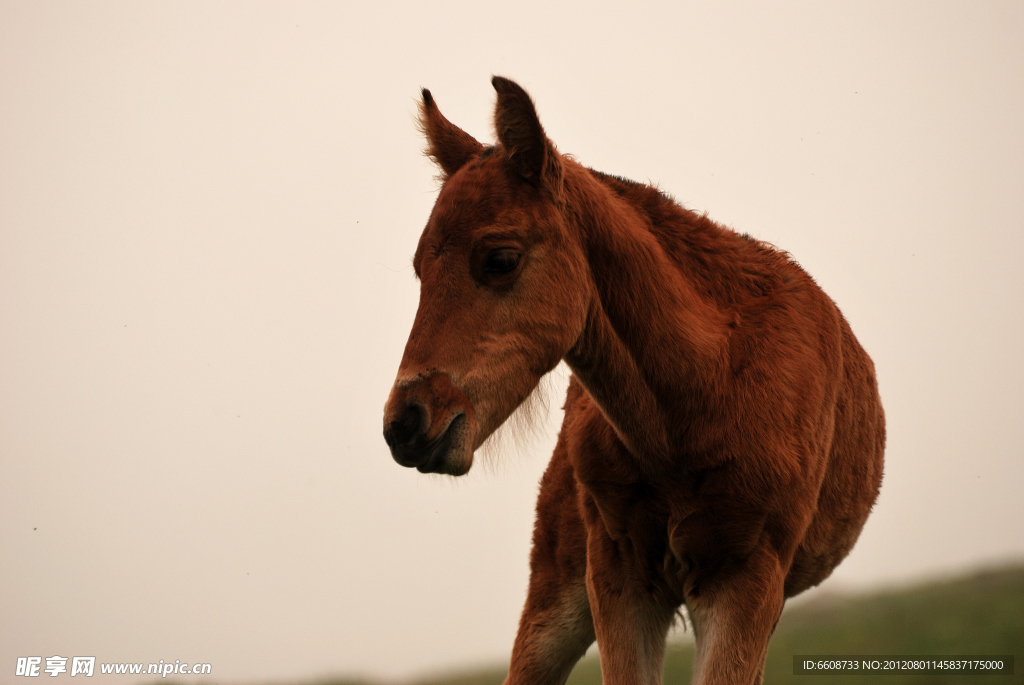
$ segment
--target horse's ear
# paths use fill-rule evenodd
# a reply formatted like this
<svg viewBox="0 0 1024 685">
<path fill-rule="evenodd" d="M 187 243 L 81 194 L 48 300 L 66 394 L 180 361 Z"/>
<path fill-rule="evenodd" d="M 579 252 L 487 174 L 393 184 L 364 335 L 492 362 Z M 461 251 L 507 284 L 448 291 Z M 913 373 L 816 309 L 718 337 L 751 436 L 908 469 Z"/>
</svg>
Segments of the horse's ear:
<svg viewBox="0 0 1024 685">
<path fill-rule="evenodd" d="M 561 185 L 561 165 L 558 154 L 553 145 L 546 137 L 531 99 L 524 89 L 514 82 L 506 78 L 496 76 L 491 79 L 498 96 L 495 114 L 495 127 L 498 138 L 504 148 L 508 159 L 514 170 L 524 179 L 534 185 L 545 187 L 557 196 Z"/>
<path fill-rule="evenodd" d="M 483 149 L 483 145 L 467 133 L 447 120 L 440 112 L 429 90 L 423 88 L 420 109 L 419 125 L 425 136 L 428 144 L 426 152 L 441 168 L 445 177 L 449 177 Z"/>
</svg>

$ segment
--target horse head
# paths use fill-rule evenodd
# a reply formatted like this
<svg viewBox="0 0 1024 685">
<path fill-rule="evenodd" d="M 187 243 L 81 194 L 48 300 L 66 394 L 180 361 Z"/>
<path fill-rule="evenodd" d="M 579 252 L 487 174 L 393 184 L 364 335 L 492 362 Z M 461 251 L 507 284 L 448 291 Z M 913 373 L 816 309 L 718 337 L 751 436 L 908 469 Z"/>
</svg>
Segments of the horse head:
<svg viewBox="0 0 1024 685">
<path fill-rule="evenodd" d="M 421 285 L 419 306 L 394 385 L 385 408 L 384 436 L 397 463 L 420 471 L 462 475 L 471 468 L 474 452 L 512 413 L 574 344 L 585 324 L 588 303 L 586 259 L 563 217 L 563 171 L 566 161 L 546 137 L 529 94 L 512 81 L 497 76 L 491 81 L 498 94 L 495 117 L 498 145 L 486 147 L 442 116 L 428 89 L 422 91 L 419 122 L 428 142 L 427 153 L 441 168 L 443 183 L 416 250 L 412 265 Z"/>
</svg>

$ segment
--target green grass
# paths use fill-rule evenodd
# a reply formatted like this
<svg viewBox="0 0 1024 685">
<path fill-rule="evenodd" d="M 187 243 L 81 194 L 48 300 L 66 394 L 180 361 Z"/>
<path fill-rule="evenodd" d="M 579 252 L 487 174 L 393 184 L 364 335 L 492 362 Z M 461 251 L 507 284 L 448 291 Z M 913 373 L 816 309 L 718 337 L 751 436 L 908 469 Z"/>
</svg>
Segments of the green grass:
<svg viewBox="0 0 1024 685">
<path fill-rule="evenodd" d="M 770 645 L 764 683 L 815 685 L 838 683 L 842 685 L 938 685 L 967 682 L 988 685 L 1023 682 L 1024 659 L 1024 565 L 980 571 L 972 575 L 862 595 L 820 597 L 786 609 Z M 873 655 L 1014 654 L 1015 676 L 950 674 L 938 675 L 793 675 L 794 654 Z M 665 685 L 688 685 L 692 676 L 693 644 L 672 643 L 667 650 L 664 672 Z M 453 673 L 450 677 L 416 681 L 411 685 L 501 685 L 507 669 L 497 668 Z M 601 685 L 601 670 L 596 655 L 582 659 L 569 678 L 568 685 Z"/>
<path fill-rule="evenodd" d="M 785 612 L 770 646 L 764 681 L 772 683 L 800 682 L 809 685 L 826 682 L 891 684 L 900 683 L 955 683 L 980 680 L 986 685 L 1021 681 L 1022 664 L 1015 663 L 1015 676 L 982 676 L 959 674 L 920 676 L 907 675 L 867 676 L 793 676 L 793 654 L 880 654 L 901 655 L 1013 654 L 1016 662 L 1024 656 L 1024 567 L 1017 566 L 980 572 L 966 577 L 929 583 L 905 589 L 837 599 L 822 598 Z"/>
<path fill-rule="evenodd" d="M 764 682 L 773 685 L 796 683 L 800 685 L 943 685 L 957 683 L 996 685 L 1024 682 L 1024 563 L 976 572 L 969 575 L 858 595 L 823 596 L 804 602 L 798 600 L 785 610 L 770 644 Z M 936 675 L 793 675 L 793 655 L 964 655 L 968 654 L 1011 654 L 1015 656 L 1014 675 L 972 675 L 963 673 Z M 488 668 L 453 670 L 448 673 L 414 680 L 404 685 L 502 685 L 508 666 L 497 664 Z M 675 642 L 668 645 L 664 667 L 664 685 L 689 685 L 692 676 L 693 644 Z M 600 662 L 595 655 L 580 660 L 566 685 L 601 685 Z M 303 685 L 383 685 L 379 680 L 337 677 L 308 681 Z M 154 681 L 166 685 L 172 681 Z"/>
</svg>

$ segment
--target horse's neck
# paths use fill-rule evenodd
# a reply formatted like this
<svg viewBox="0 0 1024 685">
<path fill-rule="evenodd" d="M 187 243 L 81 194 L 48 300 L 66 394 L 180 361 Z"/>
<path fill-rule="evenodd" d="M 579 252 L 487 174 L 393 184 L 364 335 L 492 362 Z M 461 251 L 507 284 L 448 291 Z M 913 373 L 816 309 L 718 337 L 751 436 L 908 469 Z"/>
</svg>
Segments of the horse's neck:
<svg viewBox="0 0 1024 685">
<path fill-rule="evenodd" d="M 567 206 L 590 266 L 593 295 L 585 331 L 565 359 L 631 452 L 643 458 L 669 458 L 686 430 L 689 416 L 714 404 L 721 385 L 728 337 L 725 315 L 699 294 L 651 231 L 647 217 L 578 166 L 566 180 Z"/>
</svg>

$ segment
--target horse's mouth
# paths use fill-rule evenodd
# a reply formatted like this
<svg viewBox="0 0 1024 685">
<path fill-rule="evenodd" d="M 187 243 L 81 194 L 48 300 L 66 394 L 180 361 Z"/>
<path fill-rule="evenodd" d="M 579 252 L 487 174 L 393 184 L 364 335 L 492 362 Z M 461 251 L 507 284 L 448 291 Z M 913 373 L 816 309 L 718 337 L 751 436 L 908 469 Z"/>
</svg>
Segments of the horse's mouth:
<svg viewBox="0 0 1024 685">
<path fill-rule="evenodd" d="M 466 444 L 467 417 L 465 412 L 460 411 L 455 413 L 439 435 L 430 441 L 425 440 L 422 432 L 405 440 L 397 439 L 393 432 L 389 437 L 388 443 L 395 461 L 402 466 L 409 468 L 414 467 L 422 473 L 441 473 L 455 476 L 462 475 L 469 470 L 472 459 L 465 459 L 463 454 Z"/>
<path fill-rule="evenodd" d="M 473 460 L 473 437 L 476 431 L 472 403 L 452 382 L 447 373 L 434 371 L 397 381 L 385 407 L 384 436 L 394 459 L 399 465 L 426 473 L 441 473 L 456 476 L 464 474 L 469 470 Z"/>
<path fill-rule="evenodd" d="M 459 458 L 460 448 L 464 443 L 464 434 L 466 427 L 466 416 L 465 412 L 458 412 L 441 434 L 424 448 L 427 454 L 427 459 L 415 467 L 422 473 L 442 473 L 455 476 L 462 475 L 469 470 L 470 462 Z"/>
</svg>

